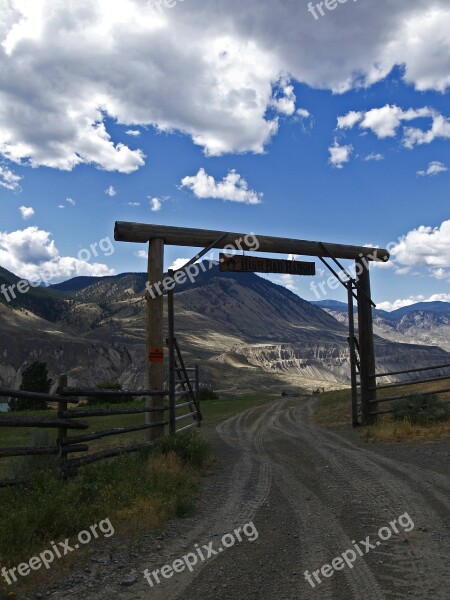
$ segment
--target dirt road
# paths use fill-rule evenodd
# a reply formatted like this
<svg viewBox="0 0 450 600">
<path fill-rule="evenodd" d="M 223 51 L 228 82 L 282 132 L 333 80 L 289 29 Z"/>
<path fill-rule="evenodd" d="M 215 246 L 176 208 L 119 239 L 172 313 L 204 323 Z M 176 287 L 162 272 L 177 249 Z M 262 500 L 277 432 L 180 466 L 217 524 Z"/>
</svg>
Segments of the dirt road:
<svg viewBox="0 0 450 600">
<path fill-rule="evenodd" d="M 347 436 L 316 427 L 311 421 L 315 400 L 293 407 L 285 400 L 267 406 L 251 409 L 226 421 L 217 427 L 215 438 L 219 459 L 215 472 L 209 477 L 199 500 L 200 509 L 194 517 L 171 524 L 165 534 L 156 541 L 150 535 L 134 556 L 128 552 L 116 569 L 114 563 L 100 566 L 89 577 L 52 594 L 51 598 L 87 598 L 95 600 L 117 597 L 125 600 L 153 598 L 157 600 L 241 599 L 280 600 L 315 599 L 331 600 L 422 598 L 449 599 L 450 565 L 450 480 L 447 442 L 437 445 L 431 461 L 426 461 L 425 450 L 381 452 L 378 445 L 356 444 Z M 199 561 L 191 573 L 186 570 L 151 586 L 142 576 L 142 571 L 159 569 L 184 555 L 212 542 L 216 551 L 221 545 L 221 537 L 251 521 L 259 533 L 258 539 L 251 542 L 245 538 L 206 561 Z M 326 578 L 319 569 L 352 548 L 356 559 L 348 551 L 349 562 Z M 136 581 L 128 587 L 122 579 L 134 568 Z M 380 527 L 391 528 L 391 539 L 382 540 L 379 536 Z M 313 587 L 303 576 L 306 570 L 317 575 L 321 583 L 312 577 Z M 388 537 L 389 531 L 383 529 L 383 537 Z"/>
</svg>

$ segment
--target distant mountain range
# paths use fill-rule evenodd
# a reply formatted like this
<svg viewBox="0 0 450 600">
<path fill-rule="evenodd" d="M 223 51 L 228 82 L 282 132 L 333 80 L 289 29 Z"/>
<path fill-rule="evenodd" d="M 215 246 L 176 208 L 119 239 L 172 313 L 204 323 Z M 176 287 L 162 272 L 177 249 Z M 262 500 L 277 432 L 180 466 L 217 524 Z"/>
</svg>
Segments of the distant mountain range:
<svg viewBox="0 0 450 600">
<path fill-rule="evenodd" d="M 392 341 L 438 346 L 450 352 L 450 303 L 444 302 L 420 302 L 390 312 L 374 309 L 374 329 L 376 334 Z M 312 302 L 322 308 L 341 323 L 348 324 L 348 311 L 347 304 L 331 300 Z"/>
<path fill-rule="evenodd" d="M 63 318 L 69 309 L 70 303 L 65 295 L 50 287 L 46 288 L 42 287 L 32 288 L 25 294 L 19 292 L 16 287 L 18 282 L 22 280 L 9 271 L 0 266 L 0 291 L 4 284 L 7 288 L 14 284 L 13 293 L 6 291 L 7 296 L 0 292 L 0 302 L 15 309 L 19 309 L 28 310 L 42 317 L 51 321 Z M 10 297 L 11 303 L 7 302 Z"/>
<path fill-rule="evenodd" d="M 200 274 L 196 280 L 177 287 L 175 298 L 177 337 L 187 362 L 200 364 L 202 381 L 226 393 L 256 392 L 339 387 L 349 383 L 349 357 L 344 305 L 322 306 L 307 302 L 283 287 L 250 273 L 222 273 L 215 267 Z M 144 293 L 146 278 L 145 273 L 126 273 L 110 277 L 77 277 L 49 288 L 31 289 L 27 294 L 20 294 L 9 304 L 0 293 L 0 320 L 1 340 L 0 385 L 18 385 L 23 367 L 37 359 L 48 361 L 53 376 L 67 372 L 71 382 L 90 386 L 105 380 L 118 379 L 129 389 L 144 385 L 145 364 L 145 302 Z M 449 354 L 441 348 L 425 346 L 422 341 L 417 344 L 401 344 L 378 337 L 376 343 L 378 367 L 384 370 L 396 370 L 448 362 Z M 20 279 L 4 269 L 0 269 L 0 283 L 16 283 Z M 446 312 L 436 313 L 435 317 L 444 318 Z"/>
<path fill-rule="evenodd" d="M 425 302 L 415 303 L 395 310 L 390 312 L 377 309 L 373 310 L 374 315 L 380 316 L 388 320 L 396 321 L 401 318 L 413 312 L 422 311 L 447 314 L 450 310 L 450 303 L 436 301 L 434 302 Z M 334 300 L 324 300 L 322 301 L 312 301 L 311 303 L 323 309 L 329 309 L 347 313 L 348 308 L 346 303 Z M 356 306 L 354 308 L 356 312 Z"/>
</svg>

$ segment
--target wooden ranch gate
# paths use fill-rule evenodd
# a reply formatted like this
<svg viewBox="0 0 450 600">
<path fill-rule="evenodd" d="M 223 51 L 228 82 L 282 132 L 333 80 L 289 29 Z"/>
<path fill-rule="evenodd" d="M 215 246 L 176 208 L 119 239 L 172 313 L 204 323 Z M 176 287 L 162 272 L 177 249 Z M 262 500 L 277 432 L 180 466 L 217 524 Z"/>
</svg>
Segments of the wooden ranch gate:
<svg viewBox="0 0 450 600">
<path fill-rule="evenodd" d="M 367 425 L 375 421 L 378 413 L 372 309 L 375 305 L 371 298 L 369 263 L 374 260 L 387 262 L 390 254 L 384 249 L 274 237 L 251 234 L 252 239 L 257 239 L 259 245 L 257 249 L 245 244 L 247 234 L 127 222 L 116 222 L 114 236 L 116 241 L 148 244 L 148 286 L 161 287 L 164 277 L 164 246 L 169 245 L 204 248 L 180 270 L 186 269 L 212 249 L 232 249 L 238 239 L 241 249 L 268 253 L 318 257 L 346 288 L 348 294 L 349 334 L 352 392 L 352 419 L 354 427 L 360 423 Z M 161 390 L 163 386 L 163 293 L 147 295 L 147 386 L 149 390 Z M 169 292 L 169 366 L 172 379 L 176 373 L 174 365 L 175 355 L 174 334 L 173 287 Z M 342 265 L 339 259 L 350 259 L 355 261 L 355 278 Z M 163 423 L 163 414 L 154 411 L 147 413 L 148 422 Z M 164 425 L 150 429 L 152 437 L 161 437 L 164 433 Z M 357 300 L 358 338 L 355 332 L 353 299 Z M 312 274 L 307 267 L 298 267 L 298 275 Z M 158 399 L 148 398 L 149 407 L 156 407 Z M 358 386 L 360 387 L 361 400 L 358 406 Z M 248 267 L 240 270 L 259 270 Z M 175 400 L 173 395 L 171 399 L 172 406 Z M 250 265 L 259 263 L 250 261 Z M 307 265 L 311 263 L 297 263 Z"/>
</svg>

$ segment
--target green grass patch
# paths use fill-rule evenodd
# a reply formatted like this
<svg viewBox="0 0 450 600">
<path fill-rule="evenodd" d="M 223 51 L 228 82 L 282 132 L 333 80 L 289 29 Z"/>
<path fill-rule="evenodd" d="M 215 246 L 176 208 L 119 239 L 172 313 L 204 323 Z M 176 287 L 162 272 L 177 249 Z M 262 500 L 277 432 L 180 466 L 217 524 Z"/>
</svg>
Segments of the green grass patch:
<svg viewBox="0 0 450 600">
<path fill-rule="evenodd" d="M 57 461 L 55 457 L 20 457 L 0 460 L 0 477 L 23 476 L 31 478 L 30 485 L 0 489 L 0 566 L 16 566 L 50 547 L 50 541 L 73 540 L 77 534 L 102 520 L 109 518 L 118 534 L 138 532 L 144 529 L 158 528 L 168 519 L 190 514 L 194 508 L 193 496 L 205 468 L 213 459 L 211 449 L 196 429 L 186 433 L 162 439 L 152 448 L 116 459 L 82 467 L 75 478 L 63 481 L 57 477 Z M 211 399 L 201 405 L 205 426 L 218 422 L 244 410 L 278 400 L 278 396 L 248 395 L 229 399 Z M 2 432 L 2 447 L 53 445 L 58 431 L 54 429 L 4 428 Z M 90 422 L 89 432 L 141 424 L 145 421 L 143 414 L 83 418 L 79 420 Z M 89 443 L 89 452 L 145 440 L 145 432 L 134 432 Z M 56 411 L 52 408 L 46 411 L 25 411 L 20 416 L 56 417 Z M 0 583 L 0 600 L 10 598 L 11 588 Z M 143 406 L 143 401 L 133 401 L 113 408 Z M 22 581 L 31 586 L 32 575 Z M 100 408 L 106 408 L 107 404 L 102 403 Z"/>
<path fill-rule="evenodd" d="M 266 395 L 249 395 L 251 394 L 224 399 L 211 399 L 201 405 L 202 414 L 205 424 L 209 422 L 216 422 L 221 421 L 247 409 L 262 405 L 275 400 L 280 400 L 282 396 Z"/>
<path fill-rule="evenodd" d="M 351 393 L 349 389 L 332 391 L 321 393 L 316 396 L 318 400 L 314 416 L 315 421 L 318 425 L 325 426 L 334 426 L 343 425 L 351 423 Z"/>
<path fill-rule="evenodd" d="M 261 405 L 280 398 L 273 396 L 244 395 L 236 398 L 218 399 L 212 399 L 200 404 L 203 417 L 203 425 L 207 427 L 209 423 L 216 423 L 249 408 Z M 13 428 L 1 428 L 2 447 L 39 446 L 53 445 L 57 435 L 57 429 Z M 105 416 L 95 417 L 84 417 L 77 420 L 89 423 L 89 430 L 79 432 L 73 431 L 68 435 L 75 435 L 143 424 L 145 418 L 144 414 Z M 89 442 L 89 453 L 100 451 L 113 447 L 124 446 L 134 443 L 144 442 L 146 438 L 146 431 L 141 431 L 103 438 Z M 26 471 L 27 459 L 21 457 L 0 460 L 0 478 L 11 477 L 11 471 L 16 472 L 20 469 L 21 464 Z M 80 406 L 87 410 L 98 408 L 138 408 L 144 406 L 144 402 L 140 399 L 131 403 L 115 404 L 102 403 L 97 406 Z M 52 408 L 45 411 L 22 411 L 19 416 L 40 416 L 46 418 L 55 418 L 57 414 L 56 410 Z M 45 456 L 44 462 L 50 460 Z"/>
<path fill-rule="evenodd" d="M 50 547 L 50 541 L 60 541 L 73 536 L 104 519 L 109 518 L 117 532 L 135 532 L 158 527 L 169 518 L 188 515 L 194 508 L 193 493 L 199 482 L 203 469 L 212 457 L 209 446 L 195 431 L 164 441 L 149 449 L 113 460 L 82 467 L 77 476 L 65 481 L 58 478 L 56 471 L 42 465 L 41 460 L 35 463 L 29 458 L 28 468 L 29 484 L 0 490 L 0 562 L 2 566 L 15 566 Z"/>
</svg>

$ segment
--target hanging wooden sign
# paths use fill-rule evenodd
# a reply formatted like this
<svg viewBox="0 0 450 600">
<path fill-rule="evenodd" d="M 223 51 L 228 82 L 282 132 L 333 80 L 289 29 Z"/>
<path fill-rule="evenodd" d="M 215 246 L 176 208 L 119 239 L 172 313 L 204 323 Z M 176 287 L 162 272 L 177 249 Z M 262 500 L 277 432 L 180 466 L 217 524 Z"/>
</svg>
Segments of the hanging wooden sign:
<svg viewBox="0 0 450 600">
<path fill-rule="evenodd" d="M 267 273 L 286 274 L 306 276 L 313 276 L 316 274 L 314 262 L 310 262 L 264 258 L 254 256 L 236 255 L 230 256 L 220 253 L 220 271 L 227 272 L 254 272 Z"/>
</svg>

